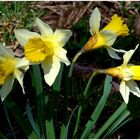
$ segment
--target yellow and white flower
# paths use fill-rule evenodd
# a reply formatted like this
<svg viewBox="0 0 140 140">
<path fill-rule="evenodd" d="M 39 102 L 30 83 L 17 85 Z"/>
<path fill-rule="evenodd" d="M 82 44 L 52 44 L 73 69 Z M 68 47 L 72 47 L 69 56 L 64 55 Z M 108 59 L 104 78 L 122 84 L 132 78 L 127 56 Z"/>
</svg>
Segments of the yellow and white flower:
<svg viewBox="0 0 140 140">
<path fill-rule="evenodd" d="M 67 58 L 66 55 L 67 52 L 63 47 L 69 39 L 71 37 L 72 33 L 70 30 L 64 30 L 56 29 L 56 31 L 54 33 L 53 31 L 48 24 L 45 23 L 38 18 L 37 18 L 35 22 L 39 29 L 41 33 L 41 35 L 35 32 L 32 32 L 28 30 L 24 29 L 18 29 L 14 31 L 15 33 L 15 35 L 21 46 L 22 45 L 24 47 L 25 57 L 32 63 L 37 64 L 41 63 L 44 73 L 44 78 L 47 84 L 50 86 L 54 83 L 56 76 L 57 76 L 60 69 L 60 62 L 62 62 L 69 66 L 70 62 Z"/>
<path fill-rule="evenodd" d="M 116 77 L 120 78 L 122 80 L 120 84 L 120 92 L 126 104 L 129 100 L 129 96 L 130 92 L 131 92 L 138 97 L 140 97 L 140 90 L 137 84 L 134 80 L 139 80 L 140 82 L 140 65 L 136 65 L 128 64 L 128 63 L 136 49 L 138 48 L 138 44 L 134 50 L 130 50 L 124 54 L 123 59 L 124 60 L 122 65 L 117 67 L 111 68 L 105 70 L 105 73 L 110 75 Z"/>
<path fill-rule="evenodd" d="M 128 35 L 128 32 L 129 30 L 126 24 L 123 24 L 124 21 L 116 14 L 112 16 L 112 19 L 109 24 L 105 26 L 102 30 L 99 31 L 100 25 L 101 15 L 97 7 L 93 10 L 93 11 L 90 17 L 89 22 L 90 28 L 90 32 L 92 36 L 85 45 L 84 48 L 85 51 L 89 51 L 90 50 L 99 48 L 104 47 L 106 48 L 108 52 L 111 57 L 116 59 L 120 59 L 120 58 L 116 52 L 121 52 L 125 53 L 126 51 L 120 49 L 120 50 L 115 49 L 111 47 L 114 43 L 117 37 L 120 36 L 124 36 Z"/>
<path fill-rule="evenodd" d="M 24 58 L 18 58 L 14 57 L 14 53 L 9 49 L 8 49 L 2 44 L 0 44 L 0 85 L 2 86 L 0 90 L 0 95 L 2 102 L 10 92 L 12 89 L 14 81 L 14 78 L 16 78 L 21 86 L 22 88 L 23 93 L 25 93 L 23 85 L 24 72 L 29 68 L 29 61 Z"/>
</svg>

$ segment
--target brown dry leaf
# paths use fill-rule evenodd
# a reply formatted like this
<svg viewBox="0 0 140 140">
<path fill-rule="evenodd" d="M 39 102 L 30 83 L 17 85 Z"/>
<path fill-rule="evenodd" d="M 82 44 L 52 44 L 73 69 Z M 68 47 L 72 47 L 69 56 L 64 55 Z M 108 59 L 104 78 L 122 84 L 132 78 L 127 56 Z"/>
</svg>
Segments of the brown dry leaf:
<svg viewBox="0 0 140 140">
<path fill-rule="evenodd" d="M 46 20 L 48 24 L 49 24 L 55 28 L 65 28 L 70 29 L 72 25 L 80 21 L 81 18 L 86 15 L 88 18 L 95 7 L 98 7 L 100 11 L 102 16 L 102 20 L 101 25 L 102 26 L 106 25 L 111 19 L 111 16 L 116 13 L 117 13 L 121 16 L 123 16 L 121 5 L 119 2 L 115 2 L 107 1 L 109 2 L 99 1 L 91 1 L 87 2 L 79 1 L 72 2 L 68 1 L 66 2 L 63 1 L 59 2 L 37 2 L 35 7 L 43 9 L 47 11 L 44 17 L 43 16 L 43 20 Z"/>
<path fill-rule="evenodd" d="M 85 13 L 89 12 L 89 10 L 93 8 L 93 2 L 85 2 L 87 3 L 79 2 L 66 2 L 68 3 L 64 2 L 62 3 L 58 2 L 58 3 L 55 2 L 48 5 L 48 3 L 38 3 L 36 6 L 39 8 L 47 9 L 48 11 L 48 15 L 42 18 L 48 21 L 46 22 L 54 27 L 64 28 L 68 28 L 67 29 L 71 28 L 72 25 L 78 22 L 82 18 Z"/>
</svg>

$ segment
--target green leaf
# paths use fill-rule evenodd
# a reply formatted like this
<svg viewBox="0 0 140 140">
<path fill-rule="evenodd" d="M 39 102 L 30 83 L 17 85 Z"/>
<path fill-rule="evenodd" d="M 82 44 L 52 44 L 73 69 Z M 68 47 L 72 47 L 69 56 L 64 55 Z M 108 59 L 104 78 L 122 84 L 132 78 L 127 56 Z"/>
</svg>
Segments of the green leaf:
<svg viewBox="0 0 140 140">
<path fill-rule="evenodd" d="M 26 110 L 29 121 L 33 129 L 37 135 L 39 139 L 41 138 L 39 130 L 36 124 L 35 123 L 34 119 L 32 114 L 30 104 L 28 99 L 26 105 Z"/>
<path fill-rule="evenodd" d="M 5 115 L 11 130 L 14 137 L 16 140 L 16 137 L 11 124 L 8 112 L 7 108 L 5 104 L 5 102 L 3 102 L 3 104 Z"/>
<path fill-rule="evenodd" d="M 30 125 L 29 124 L 29 123 L 26 119 L 21 112 L 19 108 L 12 99 L 8 96 L 5 101 L 4 101 L 6 106 L 8 109 L 12 114 L 15 118 L 21 128 L 25 134 L 26 134 L 27 138 L 32 139 L 33 138 L 37 138 L 37 136 Z"/>
<path fill-rule="evenodd" d="M 83 93 L 85 99 L 84 100 L 84 101 L 88 99 L 89 94 L 88 93 L 90 87 L 93 79 L 96 75 L 100 73 L 99 71 L 94 71 L 96 72 L 93 72 L 89 80 L 88 81 L 88 82 L 85 89 Z M 83 107 L 83 104 L 81 104 L 78 109 L 77 117 L 76 124 L 74 130 L 73 136 L 75 137 L 76 133 L 77 133 L 79 124 L 82 111 Z"/>
<path fill-rule="evenodd" d="M 133 118 L 130 118 L 129 114 L 130 116 L 130 112 L 126 110 L 124 110 L 119 116 L 116 121 L 112 124 L 107 132 L 104 137 L 108 136 L 115 132 L 116 130 L 122 126 L 123 123 L 123 125 L 130 120 Z M 125 122 L 125 123 L 124 123 L 124 122 Z"/>
<path fill-rule="evenodd" d="M 58 92 L 60 93 L 61 89 L 62 75 L 63 75 L 64 63 L 61 63 L 61 66 L 58 76 L 57 76 L 55 81 L 53 85 L 53 91 Z"/>
<path fill-rule="evenodd" d="M 60 133 L 60 138 L 62 138 L 64 134 L 63 134 L 65 131 L 67 125 L 67 121 L 68 115 L 67 117 L 68 105 L 68 95 L 69 95 L 71 91 L 68 89 L 71 89 L 71 84 L 72 76 L 74 65 L 74 63 L 72 63 L 70 67 L 69 71 L 64 71 L 64 80 L 63 78 L 64 84 L 64 92 L 63 90 L 64 94 L 64 104 L 62 110 L 63 110 L 62 115 L 62 123 Z M 65 69 L 68 70 L 68 68 Z"/>
<path fill-rule="evenodd" d="M 38 122 L 36 122 L 39 127 L 38 128 L 41 134 L 41 137 L 44 138 L 45 138 L 45 134 L 44 133 L 45 131 L 44 128 L 45 130 L 44 125 L 44 117 L 45 111 L 44 113 L 45 105 L 45 100 L 46 98 L 43 91 L 42 77 L 41 72 L 39 65 L 35 65 L 31 66 L 32 69 L 30 71 L 31 78 L 33 87 L 35 88 L 36 98 L 37 114 L 37 118 L 36 116 L 37 121 Z"/>
<path fill-rule="evenodd" d="M 57 103 L 59 95 L 60 95 L 61 89 L 62 76 L 63 74 L 64 65 L 65 64 L 61 63 L 61 67 L 58 75 L 53 85 L 53 94 L 51 98 L 50 99 L 50 100 L 47 105 L 48 106 L 47 111 L 47 113 L 48 117 L 47 115 L 46 126 L 46 132 L 47 138 L 55 139 L 55 131 L 54 129 L 55 125 L 54 127 L 55 122 L 54 124 L 54 119 L 56 116 L 57 112 L 57 108 L 58 104 Z"/>
<path fill-rule="evenodd" d="M 66 128 L 61 136 L 61 139 L 67 139 L 67 136 L 70 122 L 74 114 L 74 113 L 78 106 L 76 106 L 72 112 L 71 114 L 68 122 Z"/>
<path fill-rule="evenodd" d="M 110 116 L 112 117 L 109 117 L 109 118 L 104 124 L 98 131 L 94 136 L 93 138 L 98 139 L 107 129 L 120 115 L 124 110 L 126 110 L 127 105 L 124 103 Z"/>
<path fill-rule="evenodd" d="M 81 138 L 84 139 L 82 138 L 87 138 L 89 135 L 91 131 L 98 119 L 101 113 L 104 108 L 106 102 L 110 93 L 112 87 L 111 80 L 112 82 L 112 77 L 110 76 L 106 76 L 104 88 L 103 95 L 97 105 L 91 116 L 89 121 L 87 123 L 83 133 L 82 132 Z"/>
</svg>

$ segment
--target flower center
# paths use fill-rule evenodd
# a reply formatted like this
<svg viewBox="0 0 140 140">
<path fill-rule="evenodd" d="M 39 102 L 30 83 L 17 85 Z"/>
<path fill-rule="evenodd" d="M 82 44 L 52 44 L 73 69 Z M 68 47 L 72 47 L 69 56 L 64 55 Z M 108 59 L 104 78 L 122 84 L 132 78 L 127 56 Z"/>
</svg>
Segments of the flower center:
<svg viewBox="0 0 140 140">
<path fill-rule="evenodd" d="M 53 40 L 51 40 L 48 38 L 41 38 L 36 37 L 29 39 L 29 40 L 24 47 L 25 53 L 25 57 L 32 62 L 40 62 L 44 61 L 46 57 L 52 55 L 54 51 L 54 45 L 52 41 Z"/>
<path fill-rule="evenodd" d="M 0 85 L 4 84 L 5 80 L 10 74 L 14 73 L 16 62 L 14 59 L 9 58 L 5 58 L 3 61 L 3 62 L 0 63 Z"/>
</svg>

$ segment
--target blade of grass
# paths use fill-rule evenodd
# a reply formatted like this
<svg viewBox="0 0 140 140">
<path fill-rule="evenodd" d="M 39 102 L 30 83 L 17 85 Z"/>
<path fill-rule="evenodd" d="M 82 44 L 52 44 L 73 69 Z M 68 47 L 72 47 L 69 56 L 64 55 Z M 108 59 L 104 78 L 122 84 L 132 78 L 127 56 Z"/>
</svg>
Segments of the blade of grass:
<svg viewBox="0 0 140 140">
<path fill-rule="evenodd" d="M 101 113 L 104 108 L 106 102 L 110 93 L 112 87 L 111 80 L 112 82 L 112 78 L 111 76 L 107 76 L 106 75 L 104 88 L 103 95 L 97 105 L 91 116 L 90 120 L 87 122 L 86 127 L 84 130 L 84 131 L 81 136 L 82 140 L 84 138 L 87 138 L 90 133 L 90 132 L 94 126 L 99 117 Z"/>
<path fill-rule="evenodd" d="M 104 124 L 98 131 L 94 136 L 93 138 L 98 139 L 105 131 L 118 117 L 126 108 L 126 104 L 124 103 L 121 105 L 120 106 L 111 116 Z"/>
<path fill-rule="evenodd" d="M 13 130 L 10 120 L 9 116 L 6 105 L 5 106 L 5 102 L 3 102 L 3 106 L 5 114 L 7 120 L 11 130 L 14 137 L 15 139 L 16 137 L 16 136 Z"/>
<path fill-rule="evenodd" d="M 62 136 L 62 139 L 67 139 L 67 136 L 69 128 L 70 122 L 74 114 L 74 113 L 78 106 L 76 106 L 72 112 L 71 114 L 68 122 L 65 130 Z"/>
<path fill-rule="evenodd" d="M 15 118 L 21 128 L 25 134 L 26 134 L 27 138 L 32 139 L 33 138 L 37 138 L 37 136 L 30 125 L 29 124 L 29 123 L 25 118 L 21 112 L 19 108 L 12 99 L 8 96 L 5 101 L 4 101 L 6 106 L 8 109 L 12 114 Z"/>
<path fill-rule="evenodd" d="M 127 122 L 131 120 L 133 118 L 130 118 L 129 114 L 130 116 L 130 112 L 126 110 L 125 111 L 121 113 L 120 117 L 113 123 L 107 132 L 104 136 L 105 137 L 111 135 L 113 133 Z"/>
<path fill-rule="evenodd" d="M 110 135 L 114 133 L 116 131 L 121 127 L 127 123 L 128 122 L 132 120 L 132 118 L 127 118 L 127 119 L 114 129 Z"/>
<path fill-rule="evenodd" d="M 41 139 L 40 133 L 37 126 L 36 125 L 32 114 L 30 104 L 28 99 L 26 105 L 26 110 L 29 121 L 32 127 L 39 139 Z"/>
</svg>

